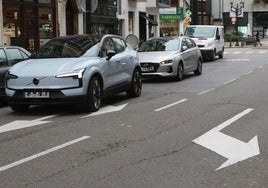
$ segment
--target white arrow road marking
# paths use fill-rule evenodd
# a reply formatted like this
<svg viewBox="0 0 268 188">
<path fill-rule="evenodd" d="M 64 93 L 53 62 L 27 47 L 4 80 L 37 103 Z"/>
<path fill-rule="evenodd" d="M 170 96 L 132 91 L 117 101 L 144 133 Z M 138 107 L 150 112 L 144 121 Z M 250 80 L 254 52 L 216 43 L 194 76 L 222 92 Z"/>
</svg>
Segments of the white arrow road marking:
<svg viewBox="0 0 268 188">
<path fill-rule="evenodd" d="M 243 142 L 237 139 L 222 133 L 220 131 L 231 124 L 252 111 L 253 109 L 249 108 L 240 113 L 228 120 L 219 125 L 201 136 L 194 140 L 193 141 L 193 142 L 213 151 L 226 158 L 227 158 L 227 161 L 222 164 L 221 166 L 216 169 L 217 170 L 227 167 L 241 161 L 245 160 L 249 158 L 260 154 L 260 153 L 257 136 L 253 137 L 248 143 Z"/>
<path fill-rule="evenodd" d="M 30 161 L 43 156 L 55 151 L 56 151 L 63 148 L 74 144 L 82 141 L 86 139 L 90 138 L 90 136 L 84 136 L 82 137 L 81 137 L 63 144 L 49 149 L 44 151 L 28 157 L 24 159 L 22 159 L 13 163 L 0 167 L 0 172 L 4 171 L 11 168 L 18 166 L 22 164 Z"/>
<path fill-rule="evenodd" d="M 9 123 L 2 126 L 0 126 L 0 133 L 2 133 L 19 129 L 21 129 L 34 126 L 40 125 L 52 122 L 50 121 L 43 121 L 43 120 L 51 118 L 53 118 L 59 115 L 60 114 L 55 114 L 57 115 L 53 115 L 47 116 L 33 120 L 17 120 Z"/>
<path fill-rule="evenodd" d="M 120 111 L 128 105 L 128 103 L 118 106 L 113 106 L 111 105 L 103 107 L 98 111 L 82 117 L 80 118 L 87 118 L 87 117 L 100 115 L 113 112 Z"/>
</svg>

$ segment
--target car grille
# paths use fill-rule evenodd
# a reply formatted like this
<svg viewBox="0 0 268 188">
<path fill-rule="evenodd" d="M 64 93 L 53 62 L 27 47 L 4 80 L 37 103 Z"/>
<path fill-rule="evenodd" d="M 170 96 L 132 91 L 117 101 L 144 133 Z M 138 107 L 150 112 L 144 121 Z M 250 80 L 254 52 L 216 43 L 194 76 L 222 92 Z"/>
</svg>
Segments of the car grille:
<svg viewBox="0 0 268 188">
<path fill-rule="evenodd" d="M 142 72 L 147 72 L 145 73 L 152 72 L 157 72 L 158 68 L 159 68 L 159 64 L 155 63 L 141 63 L 141 66 Z"/>
<path fill-rule="evenodd" d="M 205 47 L 205 45 L 198 45 L 198 47 Z"/>
</svg>

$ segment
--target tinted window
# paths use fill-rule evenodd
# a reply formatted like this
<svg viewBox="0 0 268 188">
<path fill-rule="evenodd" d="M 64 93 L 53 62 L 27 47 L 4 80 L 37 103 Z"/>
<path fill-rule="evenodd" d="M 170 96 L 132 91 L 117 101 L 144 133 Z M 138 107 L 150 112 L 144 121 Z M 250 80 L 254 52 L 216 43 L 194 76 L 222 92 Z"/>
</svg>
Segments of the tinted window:
<svg viewBox="0 0 268 188">
<path fill-rule="evenodd" d="M 192 40 L 188 39 L 186 39 L 187 46 L 188 48 L 192 48 L 196 46 L 195 45 Z"/>
<path fill-rule="evenodd" d="M 3 49 L 0 49 L 0 68 L 3 67 L 7 67 L 8 65 L 7 58 L 5 53 Z"/>
<path fill-rule="evenodd" d="M 126 46 L 125 42 L 119 38 L 112 38 L 114 42 L 116 51 L 118 53 L 123 52 L 125 50 Z"/>
<path fill-rule="evenodd" d="M 6 49 L 6 51 L 9 57 L 9 61 L 10 65 L 13 65 L 18 62 L 24 59 L 24 58 L 21 53 L 18 49 L 14 49 L 8 48 L 10 49 Z"/>
<path fill-rule="evenodd" d="M 180 43 L 178 38 L 164 38 L 160 39 L 155 39 L 149 40 L 142 44 L 138 51 L 140 52 L 157 51 L 175 51 L 179 49 L 179 45 Z"/>
<path fill-rule="evenodd" d="M 110 38 L 106 38 L 103 43 L 101 50 L 101 56 L 103 57 L 107 56 L 107 52 L 111 50 L 116 51 L 114 45 L 113 40 Z"/>
<path fill-rule="evenodd" d="M 80 57 L 93 47 L 95 47 L 97 43 L 99 43 L 101 36 L 97 35 L 92 35 L 94 36 L 87 36 L 73 37 L 59 38 L 53 39 L 49 41 L 44 45 L 43 45 L 37 53 L 32 56 L 34 58 L 59 58 L 76 57 Z"/>
</svg>

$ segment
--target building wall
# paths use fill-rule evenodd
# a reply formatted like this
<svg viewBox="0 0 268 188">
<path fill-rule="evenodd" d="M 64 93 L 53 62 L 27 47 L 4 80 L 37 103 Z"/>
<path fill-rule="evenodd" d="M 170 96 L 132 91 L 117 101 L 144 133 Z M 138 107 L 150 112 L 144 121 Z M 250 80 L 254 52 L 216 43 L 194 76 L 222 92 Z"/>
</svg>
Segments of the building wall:
<svg viewBox="0 0 268 188">
<path fill-rule="evenodd" d="M 2 4 L 2 0 L 0 0 L 0 45 L 3 45 L 3 11 Z"/>
<path fill-rule="evenodd" d="M 240 31 L 244 33 L 245 36 L 253 36 L 258 31 L 260 32 L 261 36 L 266 37 L 268 37 L 268 4 L 258 3 L 259 4 L 254 4 L 254 0 L 246 0 L 244 6 L 244 13 L 245 13 L 243 18 L 238 18 L 238 27 Z M 235 30 L 236 25 L 231 23 L 230 19 L 230 14 L 231 8 L 230 3 L 233 2 L 233 6 L 236 7 L 240 7 L 240 2 L 242 1 L 235 0 L 237 1 L 229 0 L 224 0 L 223 7 L 224 20 L 225 32 L 230 32 Z"/>
</svg>

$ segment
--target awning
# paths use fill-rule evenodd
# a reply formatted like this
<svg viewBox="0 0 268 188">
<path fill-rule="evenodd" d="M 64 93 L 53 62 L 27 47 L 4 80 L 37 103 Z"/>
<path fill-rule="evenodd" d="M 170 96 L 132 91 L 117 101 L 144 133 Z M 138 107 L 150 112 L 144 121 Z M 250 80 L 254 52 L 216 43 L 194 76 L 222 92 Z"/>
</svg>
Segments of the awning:
<svg viewBox="0 0 268 188">
<path fill-rule="evenodd" d="M 149 17 L 148 17 L 144 15 L 139 15 L 149 21 L 149 24 L 152 26 L 158 26 L 158 23 Z"/>
</svg>

